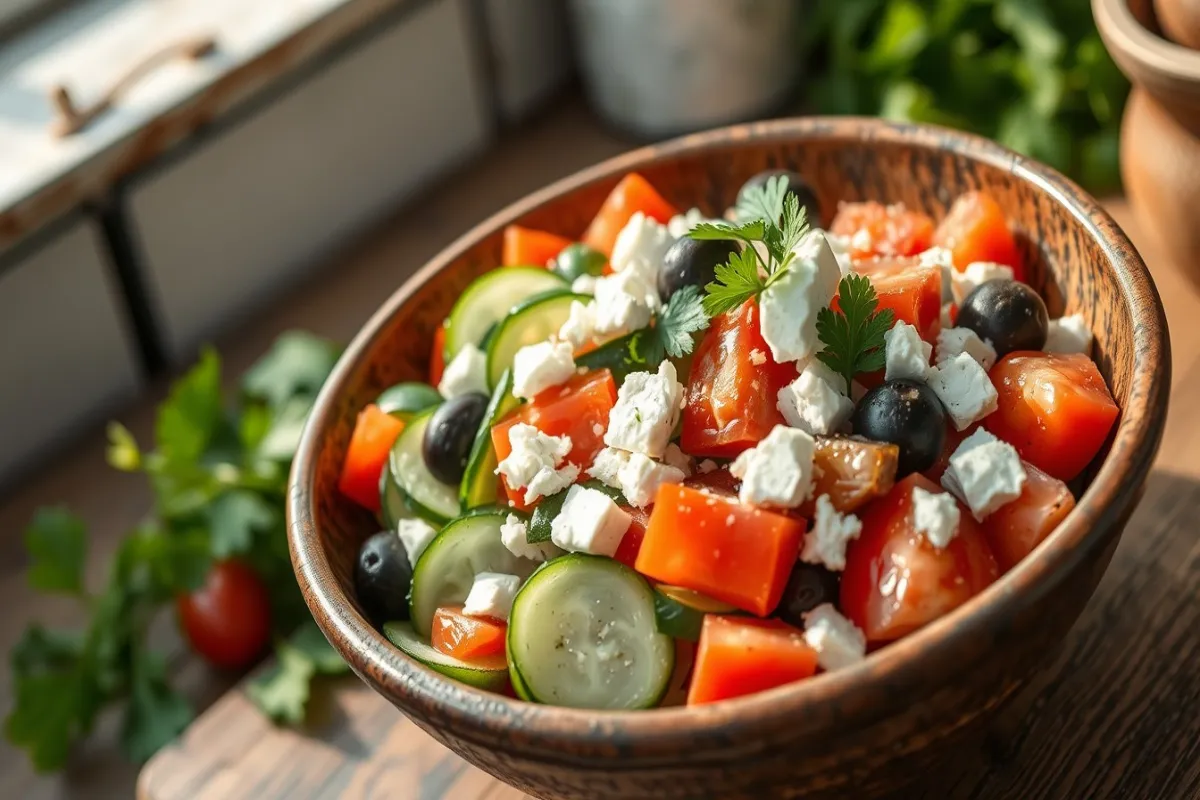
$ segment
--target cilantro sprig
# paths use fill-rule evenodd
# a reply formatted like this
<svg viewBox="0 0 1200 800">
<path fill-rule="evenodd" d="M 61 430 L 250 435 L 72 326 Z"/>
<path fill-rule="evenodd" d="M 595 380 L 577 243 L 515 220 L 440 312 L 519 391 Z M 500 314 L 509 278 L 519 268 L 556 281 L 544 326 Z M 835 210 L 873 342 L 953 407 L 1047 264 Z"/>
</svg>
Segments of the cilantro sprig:
<svg viewBox="0 0 1200 800">
<path fill-rule="evenodd" d="M 719 221 L 697 225 L 689 234 L 695 240 L 741 241 L 745 247 L 716 269 L 715 280 L 707 285 L 703 303 L 705 312 L 710 316 L 722 314 L 759 295 L 781 276 L 795 257 L 794 249 L 809 229 L 805 211 L 794 194 L 786 192 L 788 183 L 786 176 L 772 176 L 763 185 L 746 189 L 742 194 L 735 209 L 736 223 Z"/>
<path fill-rule="evenodd" d="M 840 280 L 838 295 L 838 312 L 828 307 L 818 311 L 816 327 L 819 340 L 826 346 L 816 355 L 822 362 L 845 379 L 848 393 L 855 375 L 882 369 L 885 364 L 885 334 L 893 326 L 894 314 L 891 309 L 878 310 L 878 298 L 869 278 L 855 273 L 848 273 Z"/>
</svg>

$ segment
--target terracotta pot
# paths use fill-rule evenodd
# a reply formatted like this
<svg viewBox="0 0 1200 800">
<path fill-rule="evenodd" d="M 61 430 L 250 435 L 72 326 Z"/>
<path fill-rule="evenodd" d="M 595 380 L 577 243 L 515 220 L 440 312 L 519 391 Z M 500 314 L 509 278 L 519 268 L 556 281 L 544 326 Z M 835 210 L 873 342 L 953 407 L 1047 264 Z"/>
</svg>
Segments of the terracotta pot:
<svg viewBox="0 0 1200 800">
<path fill-rule="evenodd" d="M 1145 482 L 1165 425 L 1171 361 L 1162 304 L 1137 250 L 1093 198 L 1058 173 L 979 137 L 940 128 L 851 118 L 808 118 L 735 126 L 637 150 L 578 173 L 519 201 L 467 232 L 396 291 L 353 340 L 323 388 L 301 438 L 288 493 L 289 543 L 300 587 L 319 626 L 357 674 L 435 738 L 475 765 L 538 798 L 655 800 L 871 797 L 918 777 L 955 752 L 953 741 L 980 726 L 1048 661 L 1100 581 Z M 796 169 L 815 190 L 827 224 L 839 200 L 899 201 L 941 217 L 958 194 L 979 188 L 996 196 L 1021 238 L 1033 279 L 1049 299 L 1052 312 L 1081 312 L 1095 334 L 1097 363 L 1122 410 L 1108 447 L 1087 470 L 1077 507 L 1025 561 L 954 612 L 844 670 L 724 703 L 638 712 L 596 712 L 532 704 L 458 684 L 406 657 L 368 623 L 353 595 L 354 555 L 379 523 L 335 488 L 356 416 L 385 386 L 426 376 L 433 333 L 470 280 L 500 263 L 504 227 L 514 222 L 576 238 L 616 183 L 630 170 L 643 174 L 671 203 L 713 214 L 729 206 L 745 179 L 766 168 Z"/>
<path fill-rule="evenodd" d="M 1092 0 L 1093 11 L 1101 34 L 1113 58 L 1134 85 L 1122 122 L 1121 151 L 1121 173 L 1131 205 L 1144 229 L 1162 243 L 1173 264 L 1185 270 L 1193 281 L 1200 285 L 1200 133 L 1200 51 L 1191 50 L 1158 36 L 1152 0 Z M 1159 2 L 1162 6 L 1184 4 Z"/>
<path fill-rule="evenodd" d="M 1200 0 L 1154 0 L 1154 10 L 1159 25 L 1166 36 L 1173 41 L 1191 49 L 1200 50 Z"/>
</svg>

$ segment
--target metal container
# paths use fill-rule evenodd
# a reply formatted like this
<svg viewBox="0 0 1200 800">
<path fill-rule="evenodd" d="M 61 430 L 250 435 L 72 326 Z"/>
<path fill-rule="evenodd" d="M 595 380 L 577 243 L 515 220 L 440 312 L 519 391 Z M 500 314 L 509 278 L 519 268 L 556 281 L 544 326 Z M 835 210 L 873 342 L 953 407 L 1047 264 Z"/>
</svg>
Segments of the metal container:
<svg viewBox="0 0 1200 800">
<path fill-rule="evenodd" d="M 609 123 L 639 138 L 654 139 L 762 117 L 782 109 L 792 99 L 802 63 L 800 23 L 805 4 L 802 0 L 571 0 L 570 7 L 580 70 L 593 105 Z"/>
</svg>

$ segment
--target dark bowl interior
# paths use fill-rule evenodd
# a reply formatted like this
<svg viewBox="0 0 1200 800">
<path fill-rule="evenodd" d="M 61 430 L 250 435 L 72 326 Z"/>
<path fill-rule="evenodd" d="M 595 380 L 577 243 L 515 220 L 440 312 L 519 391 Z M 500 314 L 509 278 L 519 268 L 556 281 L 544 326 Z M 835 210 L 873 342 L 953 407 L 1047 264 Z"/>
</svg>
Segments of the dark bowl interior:
<svg viewBox="0 0 1200 800">
<path fill-rule="evenodd" d="M 1162 433 L 1171 365 L 1163 310 L 1145 266 L 1124 235 L 1094 200 L 1060 175 L 985 140 L 936 128 L 858 119 L 809 118 L 727 128 L 632 152 L 572 176 L 509 207 L 460 238 L 395 293 L 357 336 L 322 392 L 293 469 L 289 503 L 291 548 L 301 587 L 320 626 L 360 676 L 439 740 L 493 774 L 542 797 L 764 797 L 803 791 L 868 793 L 920 772 L 922 762 L 944 753 L 943 742 L 977 723 L 1025 682 L 1074 621 L 1102 574 L 1140 492 Z M 356 548 L 377 526 L 370 516 L 339 495 L 335 482 L 357 412 L 389 384 L 425 377 L 432 334 L 467 283 L 500 262 L 502 227 L 512 221 L 576 238 L 622 174 L 636 169 L 682 210 L 695 205 L 711 215 L 725 210 L 749 175 L 774 166 L 798 170 L 816 190 L 827 225 L 839 201 L 900 201 L 940 217 L 961 192 L 979 188 L 994 195 L 1008 214 L 1053 314 L 1081 312 L 1096 335 L 1096 360 L 1122 409 L 1119 426 L 1082 481 L 1088 487 L 1070 517 L 1031 557 L 961 609 L 847 670 L 738 700 L 706 706 L 631 713 L 595 713 L 532 705 L 456 684 L 407 659 L 364 621 L 351 590 Z"/>
</svg>

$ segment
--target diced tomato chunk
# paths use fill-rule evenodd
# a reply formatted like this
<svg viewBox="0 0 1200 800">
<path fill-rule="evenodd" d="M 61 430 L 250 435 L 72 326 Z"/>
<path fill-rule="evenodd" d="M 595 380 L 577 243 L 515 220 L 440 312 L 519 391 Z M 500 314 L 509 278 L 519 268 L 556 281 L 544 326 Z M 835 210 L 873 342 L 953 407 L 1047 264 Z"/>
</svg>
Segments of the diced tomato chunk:
<svg viewBox="0 0 1200 800">
<path fill-rule="evenodd" d="M 566 247 L 571 244 L 571 240 L 555 234 L 514 225 L 509 225 L 504 229 L 502 260 L 503 266 L 527 266 L 548 267 L 551 261 Z"/>
<path fill-rule="evenodd" d="M 509 435 L 510 428 L 519 422 L 530 424 L 546 434 L 554 436 L 569 436 L 573 446 L 566 460 L 584 469 L 590 465 L 596 453 L 604 447 L 603 438 L 610 412 L 616 402 L 617 390 L 611 371 L 604 369 L 577 375 L 561 386 L 549 388 L 492 428 L 491 436 L 498 460 L 504 460 L 512 451 Z M 504 484 L 509 499 L 518 509 L 527 510 L 530 506 L 524 502 L 524 491 L 511 488 Z"/>
<path fill-rule="evenodd" d="M 806 526 L 803 520 L 741 504 L 737 499 L 668 483 L 660 486 L 635 566 L 637 571 L 657 581 L 694 590 L 760 616 L 768 615 L 778 604 L 790 572 L 798 557 L 800 544 Z"/>
<path fill-rule="evenodd" d="M 501 668 L 506 665 L 505 644 L 507 625 L 504 621 L 487 618 L 468 616 L 462 613 L 462 607 L 440 607 L 435 612 L 432 625 L 431 644 L 439 652 L 464 661 L 486 664 L 490 667 Z"/>
<path fill-rule="evenodd" d="M 981 426 L 977 423 L 960 432 L 951 420 L 947 420 L 943 448 L 937 459 L 931 467 L 923 473 L 926 477 L 936 483 L 940 483 L 942 477 L 949 464 L 950 457 L 962 442 Z"/>
<path fill-rule="evenodd" d="M 752 300 L 714 319 L 695 352 L 688 382 L 682 418 L 681 446 L 685 452 L 698 456 L 732 457 L 760 442 L 776 425 L 785 422 L 774 401 L 779 390 L 797 376 L 795 365 L 775 363 L 760 331 L 758 305 Z"/>
<path fill-rule="evenodd" d="M 629 173 L 614 188 L 589 226 L 583 237 L 583 242 L 606 255 L 610 255 L 618 235 L 634 214 L 640 211 L 647 217 L 665 224 L 677 213 L 675 208 L 660 196 L 645 178 L 636 173 Z"/>
<path fill-rule="evenodd" d="M 1002 572 L 1009 570 L 1028 554 L 1056 528 L 1074 507 L 1075 499 L 1066 484 L 1025 462 L 1026 480 L 1020 497 L 1002 506 L 983 520 L 982 527 Z"/>
<path fill-rule="evenodd" d="M 710 615 L 705 615 L 687 700 L 688 706 L 709 703 L 764 691 L 812 676 L 817 671 L 817 654 L 805 641 L 802 631 L 779 620 L 759 620 L 733 616 Z"/>
<path fill-rule="evenodd" d="M 940 320 L 942 285 L 942 273 L 940 268 L 921 264 L 917 258 L 882 258 L 857 263 L 855 269 L 869 278 L 879 299 L 879 309 L 892 309 L 897 321 L 902 321 L 914 326 L 925 341 L 935 342 L 940 328 Z M 839 299 L 835 297 L 832 307 L 840 310 Z"/>
<path fill-rule="evenodd" d="M 830 229 L 831 233 L 848 239 L 848 253 L 853 260 L 876 257 L 914 256 L 930 248 L 935 228 L 932 219 L 923 213 L 907 210 L 903 204 L 886 205 L 872 201 L 857 203 L 841 203 Z"/>
<path fill-rule="evenodd" d="M 341 493 L 371 511 L 378 512 L 381 504 L 380 491 L 380 478 L 392 446 L 405 426 L 402 421 L 382 411 L 376 405 L 369 405 L 360 412 L 348 447 L 338 485 Z"/>
<path fill-rule="evenodd" d="M 840 603 L 843 613 L 864 631 L 870 644 L 896 640 L 952 611 L 995 581 L 1000 572 L 983 532 L 968 510 L 960 506 L 960 519 L 957 533 L 944 550 L 938 550 L 914 527 L 911 499 L 915 486 L 935 494 L 944 491 L 922 475 L 914 474 L 897 483 L 889 494 L 871 504 L 861 516 L 862 533 L 849 544 L 840 589 Z"/>
<path fill-rule="evenodd" d="M 994 198 L 984 192 L 974 191 L 960 195 L 934 234 L 934 245 L 950 249 L 956 269 L 962 271 L 973 262 L 990 262 L 1006 265 L 1013 268 L 1015 280 L 1025 281 L 1024 262 L 1015 238 L 1009 228 L 1003 211 Z"/>
<path fill-rule="evenodd" d="M 984 419 L 984 426 L 999 438 L 1012 444 L 1024 459 L 1060 480 L 1070 481 L 1080 474 L 1101 449 L 1116 421 L 1119 410 L 1094 362 L 1085 354 L 1053 354 L 1019 351 L 1008 354 L 991 369 L 990 376 L 999 396 L 997 410 Z"/>
<path fill-rule="evenodd" d="M 622 538 L 617 551 L 614 555 L 615 559 L 631 568 L 635 568 L 636 562 L 645 534 L 650 515 L 649 510 L 636 508 L 631 506 L 622 506 L 622 508 L 631 518 L 630 524 Z"/>
<path fill-rule="evenodd" d="M 429 373 L 430 385 L 436 388 L 440 382 L 445 368 L 445 355 L 447 331 L 445 325 L 438 327 L 435 331 L 431 348 Z"/>
</svg>

